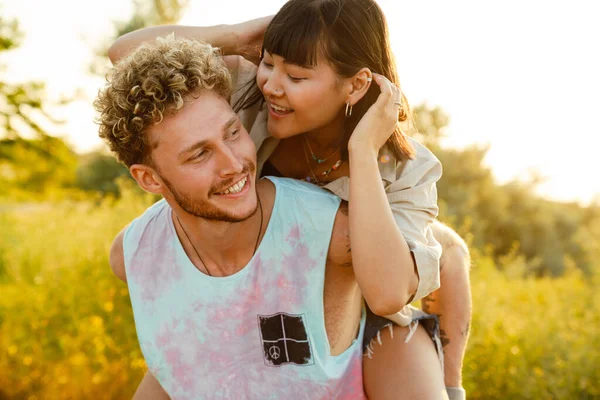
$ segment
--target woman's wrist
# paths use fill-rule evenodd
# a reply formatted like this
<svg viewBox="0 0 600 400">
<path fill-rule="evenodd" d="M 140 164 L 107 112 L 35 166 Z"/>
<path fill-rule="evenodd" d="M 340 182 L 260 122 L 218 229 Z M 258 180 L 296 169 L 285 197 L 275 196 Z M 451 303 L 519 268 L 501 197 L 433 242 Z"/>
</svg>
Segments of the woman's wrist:
<svg viewBox="0 0 600 400">
<path fill-rule="evenodd" d="M 249 60 L 257 64 L 260 58 L 260 53 L 262 46 L 263 39 L 265 31 L 273 17 L 272 15 L 242 22 L 237 24 L 225 25 L 223 34 L 230 37 L 231 49 L 231 54 L 240 55 Z"/>
<path fill-rule="evenodd" d="M 350 159 L 355 159 L 366 160 L 373 159 L 377 160 L 377 157 L 379 152 L 373 148 L 370 144 L 358 141 L 354 141 L 351 139 L 348 144 L 348 154 Z"/>
<path fill-rule="evenodd" d="M 214 27 L 217 31 L 215 36 L 219 39 L 214 41 L 213 45 L 220 48 L 224 56 L 225 55 L 239 55 L 241 47 L 240 40 L 241 35 L 240 31 L 239 24 L 233 24 L 231 25 L 223 24 Z"/>
</svg>

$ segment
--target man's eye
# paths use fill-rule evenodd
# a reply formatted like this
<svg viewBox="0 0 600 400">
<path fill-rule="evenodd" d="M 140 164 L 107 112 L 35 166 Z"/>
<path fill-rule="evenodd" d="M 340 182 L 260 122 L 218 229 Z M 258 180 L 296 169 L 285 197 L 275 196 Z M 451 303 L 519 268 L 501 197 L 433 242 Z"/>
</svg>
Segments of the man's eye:
<svg viewBox="0 0 600 400">
<path fill-rule="evenodd" d="M 208 151 L 207 150 L 204 150 L 200 151 L 195 157 L 194 155 L 194 159 L 199 159 L 207 155 L 208 153 Z"/>
<path fill-rule="evenodd" d="M 230 133 L 230 137 L 233 138 L 235 138 L 239 136 L 239 129 L 237 129 L 235 130 Z"/>
</svg>

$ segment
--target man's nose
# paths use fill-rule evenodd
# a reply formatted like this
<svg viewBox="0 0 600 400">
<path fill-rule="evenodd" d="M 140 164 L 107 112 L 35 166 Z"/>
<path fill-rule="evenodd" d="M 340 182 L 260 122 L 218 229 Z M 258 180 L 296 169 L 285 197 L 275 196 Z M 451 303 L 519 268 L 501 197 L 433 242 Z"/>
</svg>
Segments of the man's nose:
<svg viewBox="0 0 600 400">
<path fill-rule="evenodd" d="M 220 175 L 222 176 L 239 175 L 243 170 L 243 164 L 239 156 L 234 152 L 227 146 L 223 146 L 220 157 Z"/>
</svg>

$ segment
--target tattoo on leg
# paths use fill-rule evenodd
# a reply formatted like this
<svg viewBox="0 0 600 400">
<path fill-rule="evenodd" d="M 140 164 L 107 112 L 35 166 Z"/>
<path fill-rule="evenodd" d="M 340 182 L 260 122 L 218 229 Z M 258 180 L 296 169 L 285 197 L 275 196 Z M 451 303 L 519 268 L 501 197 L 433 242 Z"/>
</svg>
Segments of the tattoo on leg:
<svg viewBox="0 0 600 400">
<path fill-rule="evenodd" d="M 345 216 L 349 216 L 349 211 L 347 203 L 342 203 L 342 204 L 339 209 L 341 213 Z"/>
<path fill-rule="evenodd" d="M 348 254 L 351 253 L 351 246 L 350 237 L 351 236 L 347 235 L 347 252 Z"/>
<path fill-rule="evenodd" d="M 464 330 L 461 332 L 463 336 L 468 336 L 470 329 L 470 322 L 467 322 L 467 323 Z"/>
<path fill-rule="evenodd" d="M 436 301 L 430 293 L 429 295 L 421 299 L 422 310 L 428 313 L 429 313 L 430 308 L 432 305 L 432 303 L 436 302 Z"/>
<path fill-rule="evenodd" d="M 450 340 L 443 329 L 440 329 L 440 338 L 442 345 L 442 347 L 446 347 L 446 345 L 450 343 Z"/>
</svg>

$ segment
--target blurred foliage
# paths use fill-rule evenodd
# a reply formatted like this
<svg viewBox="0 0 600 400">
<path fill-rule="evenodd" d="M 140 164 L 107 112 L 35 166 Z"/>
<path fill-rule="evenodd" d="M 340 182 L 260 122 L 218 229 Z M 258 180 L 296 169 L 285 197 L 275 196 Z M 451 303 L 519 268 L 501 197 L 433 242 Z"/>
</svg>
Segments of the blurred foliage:
<svg viewBox="0 0 600 400">
<path fill-rule="evenodd" d="M 134 0 L 134 16 L 127 23 L 118 25 L 117 37 L 137 29 L 148 26 L 167 24 L 176 24 L 181 18 L 185 9 L 189 5 L 189 0 Z"/>
<path fill-rule="evenodd" d="M 444 169 L 443 177 L 438 184 L 440 219 L 450 224 L 475 248 L 491 248 L 491 254 L 496 260 L 511 253 L 516 246 L 527 262 L 527 269 L 523 271 L 523 276 L 560 276 L 565 270 L 568 262 L 572 261 L 585 273 L 592 273 L 592 261 L 600 258 L 600 206 L 592 205 L 585 207 L 575 203 L 564 203 L 542 199 L 534 193 L 537 181 L 513 181 L 503 185 L 496 184 L 491 169 L 485 166 L 484 158 L 489 148 L 473 146 L 462 149 L 443 148 L 439 141 L 445 136 L 444 129 L 450 120 L 439 107 L 432 108 L 422 104 L 414 109 L 416 124 L 420 132 L 414 135 L 428 145 L 441 161 Z"/>
<path fill-rule="evenodd" d="M 103 75 L 110 64 L 107 57 L 107 50 L 115 39 L 125 34 L 148 26 L 174 24 L 180 20 L 186 7 L 188 6 L 189 0 L 133 0 L 134 10 L 133 15 L 127 21 L 114 21 L 115 33 L 114 37 L 109 38 L 96 48 L 96 57 L 92 62 L 90 66 L 90 71 L 94 74 L 99 75 Z"/>
<path fill-rule="evenodd" d="M 522 272 L 530 268 L 522 257 L 515 253 L 495 264 L 492 256 L 475 250 L 471 278 L 474 310 L 470 337 L 463 369 L 464 386 L 470 399 L 600 399 L 600 334 L 600 277 L 597 260 L 595 273 L 588 279 L 571 264 L 562 278 L 522 278 Z"/>
<path fill-rule="evenodd" d="M 108 252 L 112 237 L 152 202 L 152 197 L 140 193 L 131 181 L 125 179 L 121 184 L 122 195 L 119 201 L 110 196 L 75 202 L 20 204 L 0 213 L 0 327 L 0 389 L 0 398 L 17 399 L 129 399 L 144 371 L 144 361 L 138 346 L 126 286 L 115 278 L 108 266 Z"/>
<path fill-rule="evenodd" d="M 44 85 L 39 82 L 30 82 L 14 84 L 0 79 L 0 138 L 12 139 L 25 133 L 35 137 L 45 135 L 44 129 L 40 126 L 40 122 L 57 122 L 43 109 L 44 94 Z M 23 35 L 16 20 L 10 20 L 0 16 L 0 54 L 16 49 L 20 45 Z M 0 63 L 0 72 L 5 70 L 6 66 Z"/>
<path fill-rule="evenodd" d="M 77 166 L 77 155 L 60 139 L 46 135 L 40 135 L 40 139 L 30 140 L 18 137 L 0 140 L 0 192 L 6 196 L 16 191 L 27 192 L 38 195 L 47 193 L 50 188 L 72 186 L 75 182 L 75 170 Z"/>
<path fill-rule="evenodd" d="M 76 172 L 76 186 L 81 189 L 87 191 L 93 191 L 105 194 L 119 195 L 119 188 L 117 184 L 117 180 L 122 177 L 129 178 L 130 176 L 128 169 L 122 164 L 118 162 L 114 156 L 101 151 L 96 151 L 81 156 L 79 162 L 79 166 Z"/>
<path fill-rule="evenodd" d="M 63 140 L 48 135 L 42 125 L 60 123 L 44 110 L 45 95 L 43 84 L 38 82 L 9 83 L 0 78 L 0 191 L 5 197 L 24 192 L 40 195 L 46 193 L 51 188 L 71 186 L 74 182 L 77 156 Z M 22 36 L 17 21 L 0 17 L 0 55 L 4 52 L 13 50 L 19 46 Z M 0 65 L 0 71 L 6 68 Z"/>
</svg>

